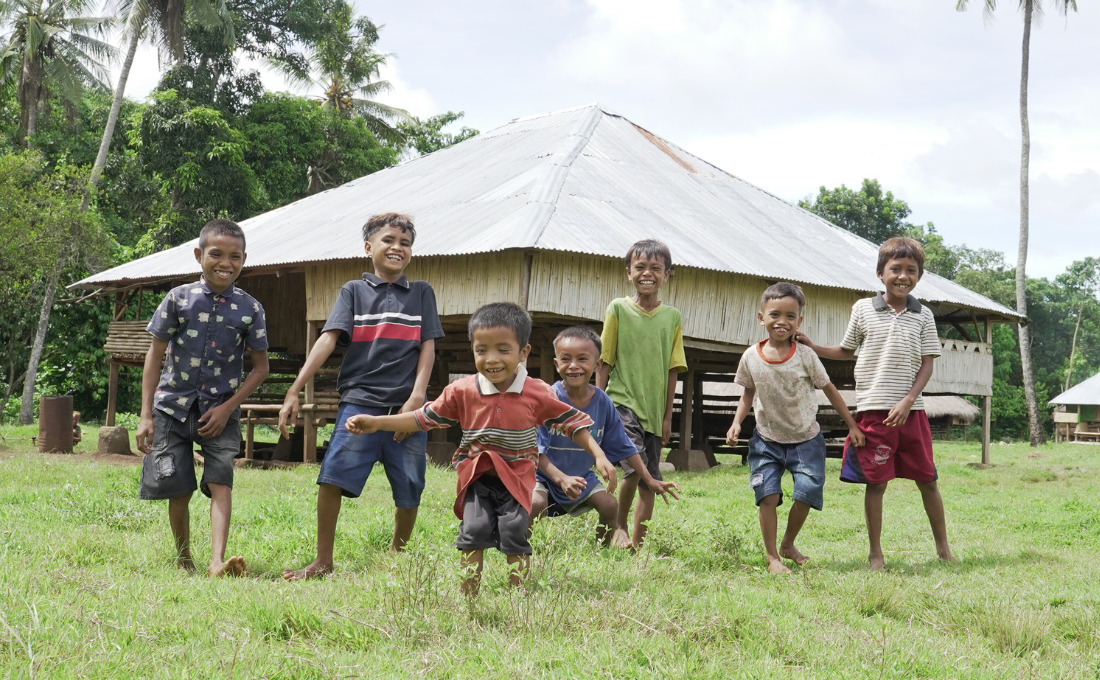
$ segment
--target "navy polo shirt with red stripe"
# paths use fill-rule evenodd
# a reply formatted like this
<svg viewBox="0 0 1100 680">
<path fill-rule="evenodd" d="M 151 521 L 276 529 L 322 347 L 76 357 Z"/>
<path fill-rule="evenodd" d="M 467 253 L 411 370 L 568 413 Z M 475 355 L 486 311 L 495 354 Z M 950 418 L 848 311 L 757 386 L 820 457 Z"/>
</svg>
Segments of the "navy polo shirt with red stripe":
<svg viewBox="0 0 1100 680">
<path fill-rule="evenodd" d="M 408 281 L 404 276 L 391 284 L 371 273 L 364 273 L 362 279 L 350 281 L 342 287 L 322 332 L 337 330 L 341 332 L 337 345 L 346 349 L 340 370 L 337 385 L 342 401 L 365 406 L 386 407 L 402 406 L 408 399 L 414 385 L 421 342 L 445 336 L 439 318 L 433 289 L 426 281 Z"/>
</svg>

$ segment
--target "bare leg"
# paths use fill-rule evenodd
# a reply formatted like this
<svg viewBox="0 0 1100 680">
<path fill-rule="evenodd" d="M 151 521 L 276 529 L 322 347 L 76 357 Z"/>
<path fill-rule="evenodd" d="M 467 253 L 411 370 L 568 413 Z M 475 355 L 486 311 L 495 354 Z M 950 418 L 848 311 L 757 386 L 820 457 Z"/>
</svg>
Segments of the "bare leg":
<svg viewBox="0 0 1100 680">
<path fill-rule="evenodd" d="M 317 511 L 317 557 L 311 564 L 299 570 L 284 569 L 282 577 L 286 580 L 301 580 L 323 576 L 332 572 L 335 531 L 342 502 L 342 492 L 339 487 L 327 484 L 319 484 L 318 488 Z"/>
<path fill-rule="evenodd" d="M 210 515 L 212 548 L 208 574 L 213 577 L 230 576 L 239 576 L 245 573 L 247 567 L 243 557 L 235 556 L 225 559 L 225 552 L 231 515 L 232 500 L 230 487 L 220 484 L 210 483 L 209 488 L 211 495 Z"/>
<path fill-rule="evenodd" d="M 395 508 L 394 530 L 391 545 L 391 551 L 398 552 L 403 552 L 409 540 L 417 518 L 418 508 Z"/>
<path fill-rule="evenodd" d="M 617 519 L 618 505 L 616 499 L 605 491 L 598 491 L 588 498 L 588 504 L 596 510 L 600 517 L 597 529 L 597 539 L 602 542 L 604 547 L 609 547 L 611 544 Z"/>
<path fill-rule="evenodd" d="M 810 508 L 808 504 L 795 500 L 788 515 L 788 523 L 778 552 L 781 557 L 792 560 L 799 565 L 805 564 L 809 559 L 795 548 L 795 541 L 808 516 Z"/>
<path fill-rule="evenodd" d="M 483 568 L 483 550 L 462 550 L 462 556 L 461 560 L 466 576 L 463 581 L 461 588 L 464 595 L 472 598 L 478 596 L 482 570 Z"/>
<path fill-rule="evenodd" d="M 881 546 L 882 509 L 883 497 L 889 483 L 867 484 L 865 492 L 865 514 L 870 548 L 869 555 L 869 567 L 873 570 L 881 570 L 884 566 L 884 558 Z"/>
<path fill-rule="evenodd" d="M 532 496 L 531 511 L 528 520 L 528 525 L 529 533 L 536 520 L 540 519 L 545 512 L 548 506 L 548 500 L 546 495 L 538 491 L 533 491 Z"/>
<path fill-rule="evenodd" d="M 766 560 L 769 573 L 776 574 L 791 574 L 790 570 L 783 564 L 776 547 L 777 521 L 777 509 L 780 499 L 780 494 L 772 494 L 763 498 L 758 507 L 759 522 L 766 553 Z"/>
<path fill-rule="evenodd" d="M 638 490 L 638 502 L 634 514 L 634 521 L 633 546 L 635 550 L 640 549 L 645 539 L 648 528 L 647 523 L 652 517 L 654 506 L 655 493 L 651 490 L 639 487 Z"/>
<path fill-rule="evenodd" d="M 925 511 L 930 523 L 936 546 L 938 556 L 945 561 L 955 561 L 948 542 L 943 503 L 938 488 L 937 481 L 927 482 L 916 482 L 921 493 Z"/>
<path fill-rule="evenodd" d="M 530 560 L 530 555 L 519 554 L 517 555 L 506 555 L 507 561 L 510 569 L 509 580 L 510 587 L 520 587 L 524 585 L 529 574 Z"/>
<path fill-rule="evenodd" d="M 632 548 L 633 546 L 630 537 L 628 521 L 630 516 L 630 510 L 634 500 L 640 478 L 640 474 L 636 472 L 622 480 L 619 486 L 617 515 L 615 532 L 612 542 L 613 547 Z"/>
<path fill-rule="evenodd" d="M 168 508 L 169 521 L 175 544 L 177 566 L 189 572 L 195 570 L 190 550 L 189 531 L 189 504 L 192 494 L 180 497 L 169 499 Z"/>
</svg>

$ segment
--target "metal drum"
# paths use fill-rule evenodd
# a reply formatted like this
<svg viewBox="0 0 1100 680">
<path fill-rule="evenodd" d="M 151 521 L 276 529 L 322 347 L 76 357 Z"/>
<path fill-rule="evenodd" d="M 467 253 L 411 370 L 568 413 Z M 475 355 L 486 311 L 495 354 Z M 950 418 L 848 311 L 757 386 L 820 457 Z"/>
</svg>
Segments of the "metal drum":
<svg viewBox="0 0 1100 680">
<path fill-rule="evenodd" d="M 38 449 L 40 453 L 54 452 L 63 453 L 73 453 L 73 399 L 71 395 L 50 397 L 40 397 L 39 404 L 39 422 Z"/>
</svg>

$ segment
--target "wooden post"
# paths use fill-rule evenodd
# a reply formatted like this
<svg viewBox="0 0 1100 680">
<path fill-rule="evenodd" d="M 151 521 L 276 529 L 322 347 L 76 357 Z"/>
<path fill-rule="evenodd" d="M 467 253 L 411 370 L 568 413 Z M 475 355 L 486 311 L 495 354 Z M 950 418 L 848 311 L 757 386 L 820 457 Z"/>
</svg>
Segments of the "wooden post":
<svg viewBox="0 0 1100 680">
<path fill-rule="evenodd" d="M 991 396 L 983 396 L 982 401 L 982 465 L 989 465 L 991 460 L 990 451 L 991 425 Z M 985 343 L 992 344 L 992 323 L 987 315 L 985 322 Z"/>
<path fill-rule="evenodd" d="M 315 463 L 317 459 L 317 430 L 312 411 L 303 414 L 303 462 L 308 463 Z M 307 320 L 306 356 L 311 351 L 317 336 L 317 321 Z M 305 383 L 305 403 L 312 406 L 314 402 L 315 381 L 313 376 Z"/>
<path fill-rule="evenodd" d="M 108 396 L 106 416 L 106 425 L 110 427 L 115 426 L 115 421 L 117 406 L 117 402 L 119 375 L 119 365 L 112 360 L 110 363 L 110 372 L 108 390 Z"/>
<path fill-rule="evenodd" d="M 246 417 L 248 421 L 246 429 L 245 450 L 245 460 L 252 460 L 254 456 L 254 441 L 255 427 L 253 415 L 253 412 L 250 410 L 246 412 Z"/>
<path fill-rule="evenodd" d="M 692 376 L 693 402 L 692 400 L 693 412 L 692 423 L 694 430 L 692 437 L 693 445 L 701 449 L 708 443 L 705 434 L 705 425 L 703 417 L 704 413 L 704 402 L 701 376 L 692 371 Z"/>
<path fill-rule="evenodd" d="M 540 346 L 540 378 L 549 384 L 554 384 L 556 374 L 554 360 L 554 351 L 552 342 L 544 339 Z"/>
<path fill-rule="evenodd" d="M 695 372 L 693 368 L 689 368 L 682 381 L 681 398 L 681 427 L 679 449 L 689 452 L 692 448 L 693 420 L 693 412 Z"/>
</svg>

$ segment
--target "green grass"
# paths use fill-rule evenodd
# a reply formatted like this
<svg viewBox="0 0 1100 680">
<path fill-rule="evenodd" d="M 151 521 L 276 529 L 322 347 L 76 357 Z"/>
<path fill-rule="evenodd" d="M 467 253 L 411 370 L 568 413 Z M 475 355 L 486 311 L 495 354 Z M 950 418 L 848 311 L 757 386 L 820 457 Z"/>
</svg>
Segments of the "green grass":
<svg viewBox="0 0 1100 680">
<path fill-rule="evenodd" d="M 290 584 L 277 579 L 282 567 L 304 565 L 313 555 L 316 468 L 238 471 L 230 549 L 248 558 L 253 578 L 219 581 L 184 576 L 173 569 L 165 504 L 137 501 L 138 467 L 98 462 L 86 453 L 72 456 L 30 454 L 29 428 L 4 428 L 0 457 L 0 673 L 3 677 L 470 678 L 1100 678 L 1100 447 L 1065 445 L 1044 448 L 1036 459 L 1024 445 L 995 446 L 993 469 L 970 468 L 979 453 L 975 444 L 937 444 L 941 483 L 957 564 L 937 562 L 917 490 L 899 481 L 887 492 L 884 540 L 889 568 L 879 575 L 867 572 L 861 489 L 837 482 L 838 462 L 829 460 L 825 511 L 811 515 L 799 545 L 814 565 L 785 578 L 766 575 L 746 471 L 735 465 L 674 477 L 685 490 L 682 502 L 657 509 L 647 549 L 635 556 L 594 547 L 593 518 L 545 521 L 536 526 L 531 580 L 526 592 L 508 591 L 503 557 L 489 554 L 483 595 L 470 605 L 458 593 L 452 474 L 432 468 L 410 554 L 388 555 L 392 508 L 385 476 L 378 469 L 362 499 L 346 502 L 338 530 L 336 575 L 324 581 Z M 207 501 L 197 496 L 191 505 L 197 560 L 209 555 Z M 88 427 L 81 451 L 94 449 L 95 429 Z"/>
</svg>

